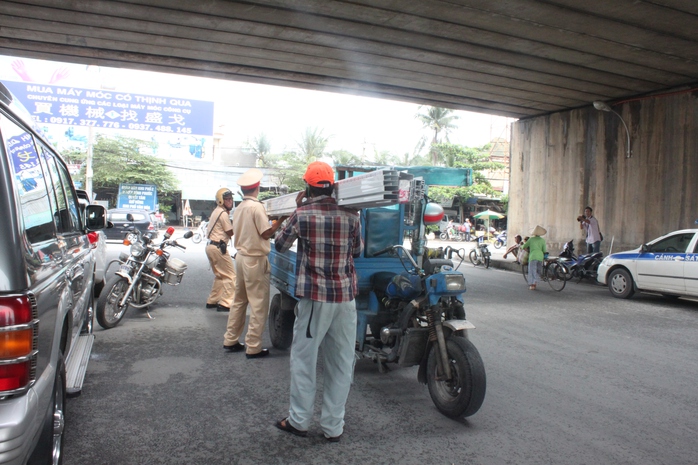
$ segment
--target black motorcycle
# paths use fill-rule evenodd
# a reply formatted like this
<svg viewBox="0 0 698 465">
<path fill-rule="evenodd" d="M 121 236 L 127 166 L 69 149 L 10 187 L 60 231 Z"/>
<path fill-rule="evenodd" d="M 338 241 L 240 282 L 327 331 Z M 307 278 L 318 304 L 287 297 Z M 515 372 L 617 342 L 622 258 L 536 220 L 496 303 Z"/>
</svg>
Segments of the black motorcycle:
<svg viewBox="0 0 698 465">
<path fill-rule="evenodd" d="M 579 283 L 584 278 L 596 283 L 598 272 L 598 268 L 604 255 L 600 252 L 576 256 L 574 253 L 573 239 L 564 244 L 562 251 L 559 255 L 560 260 L 566 262 L 568 272 L 566 277 L 567 281 L 573 278 L 577 278 Z"/>
<path fill-rule="evenodd" d="M 171 285 L 178 285 L 181 281 L 187 266 L 185 262 L 176 258 L 171 258 L 169 253 L 165 249 L 169 247 L 177 247 L 183 250 L 187 248 L 170 239 L 175 229 L 170 227 L 165 234 L 163 241 L 159 244 L 154 244 L 152 233 L 141 233 L 136 227 L 130 232 L 124 241 L 124 245 L 130 245 L 129 254 L 122 252 L 117 260 L 110 261 L 108 268 L 112 263 L 118 262 L 120 266 L 118 271 L 112 277 L 108 279 L 97 302 L 96 316 L 98 323 L 105 329 L 113 328 L 120 322 L 129 306 L 136 308 L 145 308 L 148 318 L 152 318 L 146 308 L 155 302 L 163 292 L 163 283 Z M 186 239 L 192 237 L 193 232 L 189 231 L 182 237 Z"/>
</svg>

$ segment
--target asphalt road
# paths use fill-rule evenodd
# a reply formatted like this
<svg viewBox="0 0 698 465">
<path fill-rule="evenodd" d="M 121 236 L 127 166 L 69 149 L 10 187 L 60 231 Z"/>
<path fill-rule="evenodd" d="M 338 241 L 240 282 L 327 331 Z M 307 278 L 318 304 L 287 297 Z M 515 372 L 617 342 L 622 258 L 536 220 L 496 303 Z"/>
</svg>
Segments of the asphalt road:
<svg viewBox="0 0 698 465">
<path fill-rule="evenodd" d="M 432 404 L 426 387 L 416 382 L 416 368 L 396 368 L 382 375 L 370 360 L 359 360 L 347 407 L 345 435 L 339 444 L 325 442 L 316 423 L 304 439 L 276 430 L 274 422 L 288 414 L 288 353 L 273 349 L 266 359 L 248 360 L 241 354 L 223 353 L 222 341 L 227 315 L 202 308 L 212 281 L 202 245 L 190 247 L 186 254 L 175 253 L 190 265 L 181 286 L 167 288 L 162 299 L 152 309 L 153 321 L 132 308 L 119 326 L 106 332 L 98 328 L 82 396 L 68 401 L 64 464 L 517 464 L 698 464 L 698 307 L 695 302 L 642 295 L 627 302 L 612 298 L 605 287 L 571 283 L 559 294 L 542 283 L 537 291 L 529 291 L 521 274 L 463 264 L 468 290 L 465 294 L 467 317 L 478 327 L 469 335 L 483 357 L 488 377 L 487 396 L 479 413 L 457 422 L 441 415 Z M 109 246 L 111 255 L 122 246 Z"/>
</svg>

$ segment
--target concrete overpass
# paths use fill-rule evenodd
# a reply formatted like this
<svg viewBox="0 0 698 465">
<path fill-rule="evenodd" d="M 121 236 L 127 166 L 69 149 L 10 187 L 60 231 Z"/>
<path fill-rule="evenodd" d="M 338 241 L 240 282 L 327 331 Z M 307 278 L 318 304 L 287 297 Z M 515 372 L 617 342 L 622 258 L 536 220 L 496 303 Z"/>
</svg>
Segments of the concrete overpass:
<svg viewBox="0 0 698 465">
<path fill-rule="evenodd" d="M 548 226 L 552 243 L 580 233 L 572 220 L 586 204 L 593 204 L 608 238 L 617 237 L 622 245 L 632 245 L 674 228 L 690 226 L 698 216 L 696 121 L 698 117 L 698 3 L 692 0 L 593 0 L 419 1 L 373 0 L 339 1 L 317 0 L 201 1 L 159 0 L 32 0 L 0 2 L 0 54 L 176 73 L 374 96 L 521 118 L 512 131 L 512 168 L 510 229 L 524 232 L 538 222 Z M 610 103 L 616 114 L 597 111 L 589 104 L 596 99 Z"/>
</svg>

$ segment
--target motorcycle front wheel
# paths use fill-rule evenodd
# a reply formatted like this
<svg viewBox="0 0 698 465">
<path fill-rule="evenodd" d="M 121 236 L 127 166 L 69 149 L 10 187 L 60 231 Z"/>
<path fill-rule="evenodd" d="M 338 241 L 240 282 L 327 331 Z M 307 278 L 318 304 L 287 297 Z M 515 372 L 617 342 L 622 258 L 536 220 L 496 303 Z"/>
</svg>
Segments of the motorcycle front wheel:
<svg viewBox="0 0 698 465">
<path fill-rule="evenodd" d="M 495 248 L 496 249 L 497 249 L 501 248 L 504 244 L 504 243 L 498 240 L 493 244 Z"/>
<path fill-rule="evenodd" d="M 448 238 L 448 234 L 446 233 L 441 233 L 439 236 L 440 239 L 443 240 L 447 240 Z"/>
<path fill-rule="evenodd" d="M 441 379 L 438 372 L 438 344 L 432 345 L 427 362 L 427 383 L 431 398 L 438 410 L 447 417 L 454 418 L 467 417 L 476 413 L 480 408 L 484 400 L 486 388 L 486 376 L 483 362 L 478 351 L 468 339 L 458 336 L 453 336 L 446 340 L 447 354 L 452 376 L 451 380 Z"/>
<path fill-rule="evenodd" d="M 479 258 L 476 251 L 475 250 L 471 250 L 469 256 L 469 258 L 471 262 L 474 266 L 477 266 L 479 263 Z"/>
<path fill-rule="evenodd" d="M 123 297 L 129 286 L 128 280 L 120 276 L 116 275 L 109 279 L 99 297 L 96 314 L 97 320 L 100 326 L 105 329 L 110 329 L 116 326 L 122 319 L 128 307 L 128 304 L 120 307 L 119 302 Z"/>
<path fill-rule="evenodd" d="M 191 239 L 194 244 L 196 244 L 200 243 L 202 239 L 202 235 L 199 233 L 197 233 L 193 235 Z"/>
</svg>

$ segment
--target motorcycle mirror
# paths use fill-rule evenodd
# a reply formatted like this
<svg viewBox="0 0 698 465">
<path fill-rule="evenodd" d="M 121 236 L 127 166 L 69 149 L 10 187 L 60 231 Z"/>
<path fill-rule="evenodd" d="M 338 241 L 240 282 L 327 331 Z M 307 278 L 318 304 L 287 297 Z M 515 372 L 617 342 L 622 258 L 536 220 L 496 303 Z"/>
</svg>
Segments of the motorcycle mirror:
<svg viewBox="0 0 698 465">
<path fill-rule="evenodd" d="M 186 239 L 191 238 L 193 236 L 193 232 L 191 231 L 187 231 L 184 235 L 183 237 Z"/>
</svg>

